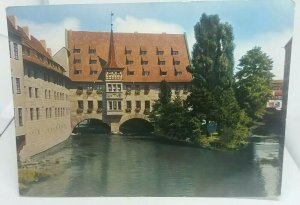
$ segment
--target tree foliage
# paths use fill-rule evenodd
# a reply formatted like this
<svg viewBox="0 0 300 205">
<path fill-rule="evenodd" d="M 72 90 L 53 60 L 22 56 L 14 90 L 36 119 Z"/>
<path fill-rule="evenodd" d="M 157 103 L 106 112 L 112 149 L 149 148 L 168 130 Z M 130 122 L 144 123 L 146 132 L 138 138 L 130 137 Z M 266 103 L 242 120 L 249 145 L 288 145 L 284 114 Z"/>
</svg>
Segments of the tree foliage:
<svg viewBox="0 0 300 205">
<path fill-rule="evenodd" d="M 193 66 L 190 70 L 193 76 L 192 87 L 191 93 L 187 100 L 187 104 L 192 108 L 194 114 L 203 118 L 206 122 L 213 121 L 218 124 L 219 143 L 228 147 L 234 147 L 244 142 L 248 134 L 248 130 L 246 126 L 248 119 L 244 112 L 240 108 L 236 99 L 233 88 L 234 78 L 233 72 L 234 62 L 233 53 L 234 49 L 233 36 L 233 28 L 227 23 L 222 23 L 217 15 L 209 15 L 203 14 L 199 22 L 194 26 L 196 42 L 193 48 L 192 59 Z M 210 133 L 206 133 L 206 137 L 208 137 Z"/>
<path fill-rule="evenodd" d="M 260 47 L 255 47 L 248 51 L 240 60 L 238 67 L 239 71 L 236 73 L 235 78 L 236 79 L 235 88 L 236 95 L 240 106 L 252 119 L 256 119 L 261 117 L 264 111 L 267 102 L 271 95 L 271 83 L 273 75 L 271 72 L 273 65 L 272 61 L 267 54 L 262 51 Z"/>
<path fill-rule="evenodd" d="M 153 105 L 153 109 L 149 116 L 149 117 L 153 124 L 155 129 L 155 132 L 166 137 L 170 139 L 182 141 L 193 141 L 200 136 L 201 132 L 201 121 L 194 117 L 191 117 L 187 107 L 185 107 L 182 100 L 177 96 L 173 101 L 171 98 L 171 89 L 166 81 L 162 81 L 160 84 L 160 92 L 158 101 Z"/>
</svg>

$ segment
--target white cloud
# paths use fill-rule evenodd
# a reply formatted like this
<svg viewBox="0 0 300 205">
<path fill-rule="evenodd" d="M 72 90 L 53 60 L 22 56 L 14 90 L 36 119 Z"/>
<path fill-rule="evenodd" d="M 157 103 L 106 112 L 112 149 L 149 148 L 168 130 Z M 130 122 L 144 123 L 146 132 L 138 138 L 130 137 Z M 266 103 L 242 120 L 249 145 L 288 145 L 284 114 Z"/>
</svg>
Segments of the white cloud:
<svg viewBox="0 0 300 205">
<path fill-rule="evenodd" d="M 234 53 L 235 61 L 235 67 L 237 66 L 241 57 L 246 54 L 247 51 L 257 46 L 261 47 L 263 52 L 267 53 L 267 54 L 273 61 L 273 72 L 275 76 L 274 79 L 283 79 L 284 65 L 285 50 L 284 49 L 285 44 L 287 43 L 292 36 L 292 31 L 290 30 L 280 32 L 266 33 L 255 36 L 253 38 L 242 41 L 235 41 L 235 45 L 236 45 Z M 187 39 L 189 48 L 191 54 L 193 46 L 196 41 L 194 37 L 194 31 L 192 30 L 187 33 Z"/>
<path fill-rule="evenodd" d="M 61 47 L 65 46 L 65 29 L 80 30 L 80 21 L 76 18 L 71 17 L 73 18 L 66 18 L 60 22 L 54 23 L 38 23 L 30 21 L 20 19 L 17 23 L 21 26 L 28 26 L 29 28 L 30 34 L 32 35 L 39 40 L 46 40 L 47 46 L 48 47 L 52 49 L 52 54 L 55 54 Z"/>
<path fill-rule="evenodd" d="M 251 49 L 255 46 L 258 46 L 262 48 L 262 51 L 266 53 L 273 61 L 273 72 L 275 76 L 274 79 L 283 79 L 284 65 L 285 52 L 284 47 L 285 45 L 289 40 L 292 36 L 292 31 L 290 30 L 280 32 L 266 33 L 255 36 L 251 39 L 249 39 L 246 41 L 240 41 L 236 42 L 235 55 L 236 65 L 238 65 L 239 61 L 239 60 L 242 56 L 246 54 L 247 51 Z"/>
<path fill-rule="evenodd" d="M 138 19 L 134 17 L 130 16 L 127 16 L 123 19 L 119 17 L 114 20 L 114 30 L 118 32 L 128 32 L 151 33 L 160 33 L 164 32 L 173 34 L 176 33 L 183 33 L 184 29 L 179 25 L 171 23 L 161 21 L 156 19 L 148 18 Z"/>
</svg>

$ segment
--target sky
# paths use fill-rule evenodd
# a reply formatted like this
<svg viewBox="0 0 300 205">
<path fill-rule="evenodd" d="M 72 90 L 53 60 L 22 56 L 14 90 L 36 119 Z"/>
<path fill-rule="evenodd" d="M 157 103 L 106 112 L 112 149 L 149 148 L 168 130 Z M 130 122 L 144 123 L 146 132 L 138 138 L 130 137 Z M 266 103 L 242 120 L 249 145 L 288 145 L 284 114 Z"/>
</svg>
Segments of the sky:
<svg viewBox="0 0 300 205">
<path fill-rule="evenodd" d="M 255 46 L 260 46 L 264 52 L 266 52 L 274 62 L 273 72 L 275 75 L 274 79 L 283 79 L 284 55 L 284 46 L 292 36 L 293 30 L 294 4 L 291 0 L 231 0 L 224 1 L 185 2 L 151 3 L 137 3 L 82 5 L 71 5 L 11 7 L 7 9 L 7 15 L 13 15 L 17 16 L 17 24 L 24 26 L 29 26 L 30 34 L 39 39 L 45 39 L 53 54 L 65 45 L 65 29 L 88 31 L 110 31 L 110 26 L 111 18 L 110 13 L 114 12 L 113 21 L 113 26 L 114 32 L 167 33 L 186 33 L 190 53 L 195 42 L 194 35 L 194 26 L 200 19 L 202 13 L 211 14 L 218 14 L 222 22 L 227 22 L 233 26 L 235 49 L 234 53 L 236 66 L 238 65 L 239 59 Z"/>
</svg>

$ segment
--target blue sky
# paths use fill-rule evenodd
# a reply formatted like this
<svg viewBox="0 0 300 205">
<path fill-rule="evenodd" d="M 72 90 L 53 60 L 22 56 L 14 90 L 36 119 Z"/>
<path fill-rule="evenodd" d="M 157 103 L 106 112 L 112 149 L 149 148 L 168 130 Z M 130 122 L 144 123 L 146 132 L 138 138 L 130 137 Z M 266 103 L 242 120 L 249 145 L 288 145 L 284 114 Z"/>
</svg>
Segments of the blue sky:
<svg viewBox="0 0 300 205">
<path fill-rule="evenodd" d="M 218 14 L 221 20 L 231 24 L 234 32 L 236 48 L 235 55 L 236 61 L 248 50 L 257 45 L 262 47 L 265 52 L 267 52 L 274 61 L 274 72 L 277 78 L 281 78 L 283 65 L 284 51 L 282 48 L 292 35 L 294 8 L 294 4 L 288 0 L 267 0 L 261 1 L 257 0 L 243 1 L 234 0 L 236 1 L 229 1 L 174 3 L 147 3 L 83 5 L 48 6 L 13 7 L 7 9 L 7 15 L 16 15 L 20 25 L 29 25 L 32 34 L 39 38 L 46 39 L 48 46 L 52 48 L 54 52 L 60 48 L 64 40 L 64 36 L 63 32 L 64 28 L 76 30 L 99 31 L 110 31 L 110 12 L 113 11 L 114 15 L 114 30 L 117 32 L 156 32 L 179 33 L 186 32 L 189 45 L 191 49 L 194 42 L 193 33 L 193 27 L 200 17 L 203 12 L 210 14 Z"/>
</svg>

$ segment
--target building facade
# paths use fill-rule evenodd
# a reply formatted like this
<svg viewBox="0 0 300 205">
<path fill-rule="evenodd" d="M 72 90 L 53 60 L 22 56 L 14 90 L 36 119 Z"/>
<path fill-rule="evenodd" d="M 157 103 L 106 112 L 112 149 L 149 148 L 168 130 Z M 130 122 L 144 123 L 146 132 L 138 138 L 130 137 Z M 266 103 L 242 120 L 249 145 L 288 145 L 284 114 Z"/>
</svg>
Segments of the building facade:
<svg viewBox="0 0 300 205">
<path fill-rule="evenodd" d="M 69 79 L 66 75 L 63 67 L 53 60 L 49 51 L 46 47 L 46 42 L 37 40 L 36 38 L 30 35 L 28 27 L 22 28 L 16 25 L 16 17 L 8 17 L 9 43 L 11 54 L 11 64 L 14 99 L 15 120 L 18 150 L 20 158 L 26 158 L 46 150 L 63 141 L 69 137 L 71 132 L 70 119 L 70 106 L 68 85 L 70 84 Z"/>
<path fill-rule="evenodd" d="M 119 128 L 122 123 L 132 118 L 141 118 L 147 120 L 147 116 L 151 110 L 153 104 L 158 98 L 160 81 L 166 80 L 171 86 L 173 97 L 178 96 L 184 99 L 188 93 L 188 87 L 192 77 L 186 68 L 190 65 L 185 34 L 163 34 L 126 33 L 98 32 L 67 31 L 67 48 L 70 52 L 69 59 L 69 76 L 72 82 L 70 91 L 71 103 L 71 119 L 72 127 L 76 126 L 81 120 L 93 118 L 99 119 L 108 124 L 111 128 L 112 133 L 119 133 Z"/>
<path fill-rule="evenodd" d="M 268 100 L 267 104 L 267 108 L 274 108 L 278 110 L 282 110 L 283 98 L 283 91 L 282 93 L 283 87 L 283 80 L 273 80 L 272 83 L 272 95 L 270 99 Z"/>
</svg>

